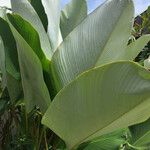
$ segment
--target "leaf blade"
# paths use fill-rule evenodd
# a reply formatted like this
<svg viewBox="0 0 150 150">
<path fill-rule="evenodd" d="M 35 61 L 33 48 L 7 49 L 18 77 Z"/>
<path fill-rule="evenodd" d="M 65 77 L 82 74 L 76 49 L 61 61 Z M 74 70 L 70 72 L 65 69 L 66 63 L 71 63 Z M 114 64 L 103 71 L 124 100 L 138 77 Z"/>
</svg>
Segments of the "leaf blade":
<svg viewBox="0 0 150 150">
<path fill-rule="evenodd" d="M 42 66 L 40 61 L 38 57 L 34 52 L 33 50 L 24 39 L 18 32 L 13 25 L 9 22 L 10 27 L 15 38 L 17 45 L 17 47 L 19 62 L 21 74 L 22 82 L 23 89 L 25 102 L 26 104 L 27 112 L 29 112 L 36 106 L 40 107 L 41 111 L 44 112 L 45 112 L 51 101 L 50 100 L 50 96 L 48 90 L 44 81 Z"/>
<path fill-rule="evenodd" d="M 42 119 L 42 123 L 47 126 L 51 129 L 57 134 L 65 141 L 69 148 L 75 147 L 81 143 L 91 140 L 94 138 L 113 131 L 141 122 L 145 121 L 149 117 L 150 113 L 149 109 L 150 83 L 150 75 L 148 71 L 142 67 L 134 63 L 130 62 L 116 62 L 96 68 L 84 73 L 68 85 L 58 93 L 51 105 Z"/>
<path fill-rule="evenodd" d="M 32 6 L 28 1 L 29 0 L 11 0 L 12 9 L 14 12 L 19 14 L 20 15 L 29 22 L 30 22 L 32 26 L 36 29 L 39 35 L 41 43 L 42 48 L 46 56 L 49 60 L 51 60 L 52 54 L 52 52 L 48 37 L 42 23 L 41 22 L 41 21 L 38 15 Z"/>
<path fill-rule="evenodd" d="M 109 149 L 114 150 L 119 150 L 117 149 L 121 148 L 122 145 L 126 144 L 127 141 L 130 140 L 130 134 L 128 129 L 124 129 L 108 134 L 105 135 L 97 138 L 93 140 L 88 143 L 85 143 L 84 145 L 84 143 L 79 146 L 78 150 L 100 150 L 98 149 L 107 150 Z"/>
<path fill-rule="evenodd" d="M 42 4 L 42 0 L 31 0 L 31 4 L 37 13 L 39 17 L 40 18 L 42 23 L 44 27 L 46 32 L 47 32 L 48 22 L 46 14 L 44 10 L 44 8 Z"/>
<path fill-rule="evenodd" d="M 62 11 L 61 10 L 60 26 L 63 39 L 65 39 L 65 38 L 77 25 L 81 23 L 82 20 L 83 22 L 83 19 L 87 17 L 87 5 L 86 0 L 72 0 L 69 4 L 68 3 Z"/>
<path fill-rule="evenodd" d="M 22 89 L 20 72 L 18 58 L 17 50 L 16 45 L 16 43 L 9 26 L 7 22 L 3 19 L 6 17 L 6 14 L 4 14 L 3 18 L 0 18 L 0 35 L 1 40 L 0 45 L 1 45 L 0 54 L 0 68 L 2 72 L 2 86 L 4 90 L 7 87 L 9 94 L 10 98 L 12 102 L 13 103 L 20 99 L 22 96 Z"/>
<path fill-rule="evenodd" d="M 145 146 L 150 143 L 150 119 L 149 119 L 144 122 L 140 124 L 135 125 L 130 127 L 130 130 L 132 135 L 132 139 L 133 145 L 138 146 Z"/>
<path fill-rule="evenodd" d="M 120 47 L 126 48 L 127 43 L 130 36 L 132 26 L 133 18 L 133 2 L 130 0 L 111 0 L 106 2 L 98 8 L 91 14 L 67 36 L 63 42 L 53 55 L 52 60 L 52 71 L 54 74 L 54 81 L 57 86 L 58 91 L 64 86 L 66 85 L 82 72 L 89 69 L 101 64 L 98 60 L 104 59 L 108 57 L 102 57 L 105 55 L 101 53 L 107 51 L 107 47 L 109 47 L 110 53 L 113 57 L 109 57 L 109 61 L 110 62 L 114 58 L 116 53 L 120 51 Z M 121 42 L 116 45 L 121 35 Z M 115 38 L 117 32 L 120 31 L 119 35 Z M 119 47 L 115 53 L 114 53 L 117 45 Z M 123 27 L 126 30 L 122 30 Z M 123 52 L 123 48 L 121 49 Z"/>
<path fill-rule="evenodd" d="M 150 35 L 148 34 L 146 35 L 141 36 L 138 40 L 137 40 L 127 46 L 126 50 L 126 52 L 127 50 L 126 55 L 123 56 L 125 60 L 126 59 L 134 60 L 135 58 L 145 46 L 150 40 Z"/>
<path fill-rule="evenodd" d="M 42 0 L 42 3 L 45 9 L 45 13 L 47 14 L 48 22 L 48 33 L 52 48 L 53 51 L 53 53 L 62 41 L 62 36 L 60 30 L 59 23 L 60 25 L 60 0 Z"/>
</svg>

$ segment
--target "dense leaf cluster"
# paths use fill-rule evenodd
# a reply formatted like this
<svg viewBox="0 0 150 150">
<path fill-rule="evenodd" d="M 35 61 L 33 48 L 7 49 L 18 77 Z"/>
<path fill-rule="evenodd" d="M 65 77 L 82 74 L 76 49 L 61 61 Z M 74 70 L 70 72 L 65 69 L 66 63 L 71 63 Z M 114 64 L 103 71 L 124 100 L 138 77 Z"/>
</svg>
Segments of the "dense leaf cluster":
<svg viewBox="0 0 150 150">
<path fill-rule="evenodd" d="M 147 18 L 139 21 L 141 28 L 135 26 L 136 34 L 132 34 L 134 18 L 134 5 L 132 0 L 108 0 L 94 11 L 90 14 L 87 14 L 87 5 L 86 0 L 73 0 L 61 11 L 60 0 L 11 0 L 12 8 L 11 12 L 4 8 L 0 8 L 0 65 L 1 75 L 0 82 L 1 86 L 0 93 L 0 149 L 13 150 L 18 150 L 22 149 L 29 150 L 45 150 L 71 150 L 75 149 L 80 150 L 116 150 L 141 149 L 148 150 L 150 143 L 150 126 L 149 122 L 150 114 L 150 85 L 149 58 L 145 62 L 145 68 L 134 62 L 135 57 L 137 61 L 142 61 L 149 55 L 146 49 L 146 56 L 142 54 L 138 55 L 150 39 L 150 35 L 142 34 L 149 30 L 149 22 Z M 145 15 L 149 15 L 149 9 Z M 133 39 L 133 35 L 139 36 Z"/>
</svg>

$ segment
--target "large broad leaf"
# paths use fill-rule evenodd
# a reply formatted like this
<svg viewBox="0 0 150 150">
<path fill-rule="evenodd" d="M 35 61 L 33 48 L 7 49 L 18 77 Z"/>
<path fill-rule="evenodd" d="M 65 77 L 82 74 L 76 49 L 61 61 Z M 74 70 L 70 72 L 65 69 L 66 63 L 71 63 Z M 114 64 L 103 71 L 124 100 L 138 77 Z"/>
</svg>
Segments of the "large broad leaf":
<svg viewBox="0 0 150 150">
<path fill-rule="evenodd" d="M 68 3 L 62 11 L 61 10 L 61 15 L 60 26 L 63 39 L 80 23 L 81 23 L 82 20 L 87 17 L 87 5 L 86 0 L 72 0 L 69 4 Z"/>
<path fill-rule="evenodd" d="M 41 21 L 38 15 L 32 6 L 28 1 L 29 0 L 11 0 L 11 3 L 13 12 L 17 13 L 23 17 L 25 19 L 30 22 L 32 26 L 36 29 L 39 35 L 42 49 L 43 50 L 45 54 L 48 59 L 51 59 L 52 54 L 52 50 L 51 49 L 49 40 L 45 30 Z"/>
<path fill-rule="evenodd" d="M 22 82 L 23 89 L 26 106 L 28 112 L 30 111 L 36 106 L 41 107 L 39 108 L 43 111 L 41 112 L 45 112 L 50 103 L 50 98 L 49 93 L 44 81 L 42 67 L 41 63 L 38 57 L 33 50 L 24 39 L 13 26 L 9 21 L 9 24 L 10 26 L 16 41 L 17 45 L 18 54 L 20 67 Z"/>
<path fill-rule="evenodd" d="M 2 82 L 3 90 L 6 86 L 7 87 L 9 94 L 10 97 L 12 101 L 13 102 L 19 99 L 22 95 L 22 91 L 20 73 L 18 59 L 17 49 L 15 40 L 11 32 L 10 28 L 8 24 L 4 19 L 0 18 L 0 33 L 1 39 L 0 46 L 1 44 L 0 55 L 0 68 L 2 72 Z M 6 15 L 5 13 L 4 17 Z"/>
<path fill-rule="evenodd" d="M 130 36 L 132 25 L 134 14 L 134 9 L 132 0 L 108 0 L 91 14 L 67 36 L 63 43 L 62 43 L 53 56 L 52 61 L 52 71 L 54 74 L 54 80 L 58 90 L 75 78 L 79 74 L 84 71 L 95 66 L 99 66 L 100 65 L 99 61 L 102 59 L 106 59 L 105 57 L 109 58 L 107 62 L 112 61 L 117 55 L 125 51 Z"/>
<path fill-rule="evenodd" d="M 59 25 L 60 25 L 60 8 L 61 8 L 60 4 L 60 0 L 42 0 L 43 5 L 45 9 L 45 11 L 47 15 L 48 21 L 48 33 L 51 43 L 51 45 L 53 49 L 53 52 L 62 41 L 62 38 Z"/>
<path fill-rule="evenodd" d="M 149 71 L 138 65 L 134 63 L 130 62 L 118 62 L 110 64 L 104 66 L 92 69 L 89 71 L 84 73 L 72 82 L 59 92 L 45 114 L 42 120 L 42 123 L 47 126 L 51 129 L 65 141 L 67 145 L 70 149 L 77 146 L 81 143 L 92 139 L 116 130 L 135 124 L 145 121 L 150 115 L 150 75 Z"/>
<path fill-rule="evenodd" d="M 128 130 L 129 129 L 121 129 L 123 130 L 116 131 L 116 132 L 105 135 L 102 136 L 93 140 L 88 143 L 81 144 L 77 150 L 118 150 L 130 140 L 130 134 Z"/>
<path fill-rule="evenodd" d="M 138 146 L 144 146 L 148 144 L 150 144 L 150 119 L 149 119 L 143 123 L 137 125 L 133 125 L 135 126 L 130 127 L 131 133 L 132 133 L 133 145 Z"/>
<path fill-rule="evenodd" d="M 41 48 L 39 36 L 35 29 L 31 26 L 31 24 L 18 15 L 15 14 L 15 15 L 8 14 L 9 21 L 11 22 L 11 23 L 22 37 L 23 37 L 28 44 L 33 50 L 36 54 L 41 62 L 44 70 L 47 70 L 48 64 L 49 66 L 49 61 L 46 59 L 45 54 L 44 54 L 42 49 Z"/>
<path fill-rule="evenodd" d="M 53 96 L 53 92 L 54 93 L 52 88 L 51 81 L 50 76 L 51 78 L 50 69 L 50 61 L 46 59 L 45 55 L 42 50 L 41 47 L 39 38 L 38 34 L 35 29 L 31 26 L 31 24 L 26 21 L 18 15 L 13 15 L 9 14 L 8 16 L 9 20 L 13 25 L 15 28 L 19 33 L 25 40 L 32 49 L 36 54 L 41 62 L 43 68 L 44 74 L 44 78 L 46 81 L 47 86 L 51 95 Z"/>
</svg>

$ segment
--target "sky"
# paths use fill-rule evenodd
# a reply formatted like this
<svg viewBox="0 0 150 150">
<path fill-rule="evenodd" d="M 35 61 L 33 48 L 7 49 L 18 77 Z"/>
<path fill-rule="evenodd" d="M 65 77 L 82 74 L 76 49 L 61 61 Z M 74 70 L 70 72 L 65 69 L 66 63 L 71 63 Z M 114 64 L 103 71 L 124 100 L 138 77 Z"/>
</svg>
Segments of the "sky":
<svg viewBox="0 0 150 150">
<path fill-rule="evenodd" d="M 135 6 L 135 14 L 137 15 L 141 13 L 145 10 L 146 10 L 149 5 L 150 7 L 150 0 L 134 0 Z M 93 10 L 105 1 L 106 0 L 87 0 L 88 2 L 88 4 L 89 12 L 93 11 Z M 10 7 L 10 0 L 0 0 L 0 6 L 5 6 Z M 61 0 L 62 2 L 62 7 L 70 1 L 71 0 Z"/>
</svg>

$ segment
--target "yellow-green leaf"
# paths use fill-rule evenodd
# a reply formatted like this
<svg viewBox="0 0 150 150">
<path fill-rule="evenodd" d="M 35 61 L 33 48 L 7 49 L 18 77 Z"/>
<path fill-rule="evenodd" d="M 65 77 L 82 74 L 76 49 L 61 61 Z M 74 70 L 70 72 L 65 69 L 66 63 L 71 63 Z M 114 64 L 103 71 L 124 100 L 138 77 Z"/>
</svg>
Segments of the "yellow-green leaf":
<svg viewBox="0 0 150 150">
<path fill-rule="evenodd" d="M 41 122 L 52 130 L 65 141 L 67 145 L 70 149 L 75 147 L 84 142 L 100 136 L 131 125 L 139 123 L 144 121 L 150 117 L 150 73 L 144 68 L 135 63 L 131 62 L 122 61 L 113 63 L 89 70 L 81 75 L 73 81 L 60 91 L 54 99 L 44 116 Z"/>
</svg>

